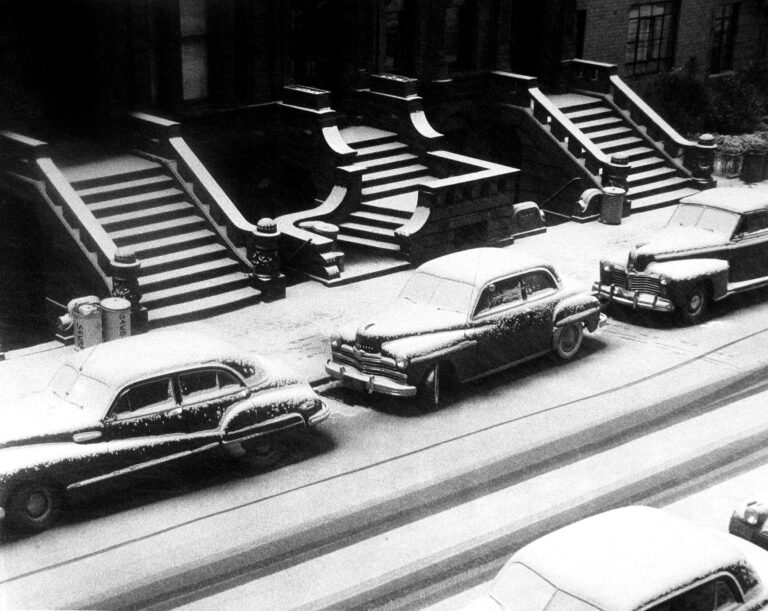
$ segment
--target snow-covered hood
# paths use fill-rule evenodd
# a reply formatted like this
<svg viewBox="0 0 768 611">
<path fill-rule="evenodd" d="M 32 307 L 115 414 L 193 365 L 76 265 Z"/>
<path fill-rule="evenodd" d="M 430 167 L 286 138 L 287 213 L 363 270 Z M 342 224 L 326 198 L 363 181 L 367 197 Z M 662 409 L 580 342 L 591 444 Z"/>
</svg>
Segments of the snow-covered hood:
<svg viewBox="0 0 768 611">
<path fill-rule="evenodd" d="M 466 315 L 458 312 L 439 309 L 423 305 L 399 301 L 373 320 L 359 326 L 356 331 L 355 342 L 357 347 L 366 351 L 379 352 L 382 343 L 396 339 L 430 333 L 460 329 L 466 327 Z"/>
<path fill-rule="evenodd" d="M 649 259 L 654 256 L 688 252 L 689 251 L 721 246 L 727 241 L 722 234 L 693 227 L 667 227 L 657 233 L 650 240 L 639 243 L 631 250 L 630 258 L 636 257 Z"/>
<path fill-rule="evenodd" d="M 74 433 L 94 428 L 100 425 L 99 419 L 90 411 L 64 401 L 47 391 L 28 394 L 9 404 L 0 406 L 0 448 L 60 441 L 71 441 Z"/>
</svg>

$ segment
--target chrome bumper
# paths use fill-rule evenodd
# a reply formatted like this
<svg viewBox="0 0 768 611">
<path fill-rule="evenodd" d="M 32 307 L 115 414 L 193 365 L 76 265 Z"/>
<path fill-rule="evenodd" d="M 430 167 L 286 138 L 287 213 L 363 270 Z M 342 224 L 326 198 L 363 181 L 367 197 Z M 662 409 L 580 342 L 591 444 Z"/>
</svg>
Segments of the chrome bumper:
<svg viewBox="0 0 768 611">
<path fill-rule="evenodd" d="M 341 382 L 345 386 L 370 393 L 378 393 L 396 396 L 415 396 L 418 389 L 414 386 L 400 383 L 394 380 L 381 376 L 366 374 L 355 368 L 349 365 L 343 365 L 336 363 L 332 360 L 328 360 L 325 368 L 327 373 L 333 378 Z"/>
<path fill-rule="evenodd" d="M 321 410 L 309 417 L 307 421 L 308 426 L 314 426 L 322 422 L 328 418 L 330 414 L 330 409 L 323 403 L 321 403 Z"/>
<path fill-rule="evenodd" d="M 612 285 L 596 283 L 593 286 L 593 293 L 600 299 L 604 299 L 637 309 L 643 309 L 664 312 L 672 312 L 675 308 L 674 304 L 669 300 L 658 295 L 639 291 L 626 289 Z"/>
</svg>

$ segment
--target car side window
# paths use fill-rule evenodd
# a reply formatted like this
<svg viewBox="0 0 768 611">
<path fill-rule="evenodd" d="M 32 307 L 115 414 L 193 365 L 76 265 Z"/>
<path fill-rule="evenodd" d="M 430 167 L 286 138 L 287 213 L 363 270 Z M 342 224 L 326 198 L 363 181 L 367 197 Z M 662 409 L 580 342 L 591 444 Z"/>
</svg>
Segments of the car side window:
<svg viewBox="0 0 768 611">
<path fill-rule="evenodd" d="M 175 400 L 171 380 L 167 377 L 138 384 L 128 389 L 120 395 L 112 411 L 113 414 L 119 417 L 128 417 L 162 410 L 175 406 Z"/>
<path fill-rule="evenodd" d="M 522 302 L 523 298 L 523 294 L 520 277 L 514 277 L 498 281 L 490 284 L 485 287 L 482 292 L 475 310 L 474 316 L 478 316 L 497 308 L 518 302 Z"/>
<path fill-rule="evenodd" d="M 216 370 L 199 370 L 178 375 L 179 385 L 182 396 L 182 401 L 186 403 L 198 401 L 218 394 L 218 386 Z"/>
<path fill-rule="evenodd" d="M 525 289 L 525 294 L 527 298 L 532 299 L 540 298 L 553 293 L 557 290 L 557 286 L 554 280 L 550 274 L 544 271 L 536 271 L 526 274 L 523 278 L 523 286 Z"/>
<path fill-rule="evenodd" d="M 762 211 L 756 213 L 748 214 L 743 217 L 741 223 L 738 234 L 745 236 L 764 231 L 768 228 L 768 212 Z"/>
<path fill-rule="evenodd" d="M 218 383 L 221 390 L 225 392 L 233 392 L 243 387 L 242 383 L 233 375 L 231 373 L 224 371 L 217 371 Z"/>
<path fill-rule="evenodd" d="M 650 611 L 687 611 L 724 610 L 733 608 L 739 601 L 726 578 L 720 577 L 683 592 L 673 598 L 653 607 Z"/>
</svg>

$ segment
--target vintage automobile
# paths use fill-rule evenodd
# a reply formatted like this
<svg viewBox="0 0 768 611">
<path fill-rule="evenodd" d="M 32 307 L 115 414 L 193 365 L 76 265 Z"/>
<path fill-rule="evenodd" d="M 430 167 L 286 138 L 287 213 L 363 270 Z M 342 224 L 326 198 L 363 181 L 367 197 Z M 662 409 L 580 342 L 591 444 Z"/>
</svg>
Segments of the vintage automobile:
<svg viewBox="0 0 768 611">
<path fill-rule="evenodd" d="M 380 316 L 358 326 L 350 326 L 331 336 L 331 358 L 326 365 L 327 373 L 347 386 L 367 391 L 397 396 L 418 396 L 429 407 L 439 406 L 443 380 L 464 382 L 537 357 L 553 350 L 563 359 L 572 359 L 581 347 L 584 328 L 595 332 L 601 321 L 599 301 L 590 294 L 564 288 L 554 268 L 546 262 L 522 254 L 518 249 L 480 248 L 450 254 L 425 263 L 412 274 L 396 301 Z"/>
<path fill-rule="evenodd" d="M 768 195 L 746 187 L 709 189 L 683 199 L 674 211 L 666 227 L 631 250 L 628 257 L 603 259 L 600 264 L 600 280 L 593 287 L 601 298 L 623 306 L 663 312 L 676 312 L 684 324 L 695 324 L 704 317 L 709 302 L 723 299 L 736 293 L 768 285 Z"/>
<path fill-rule="evenodd" d="M 580 611 L 630 611 L 735 610 L 764 608 L 768 602 L 768 553 L 728 534 L 698 527 L 662 510 L 637 505 L 609 511 L 578 521 L 546 535 L 525 546 L 512 555 L 485 593 L 467 606 L 466 611 L 559 610 Z"/>
<path fill-rule="evenodd" d="M 276 435 L 290 429 L 307 429 L 328 418 L 329 411 L 306 382 L 300 381 L 283 363 L 240 351 L 219 339 L 187 331 L 161 331 L 105 343 L 78 352 L 57 371 L 47 388 L 0 407 L 0 507 L 7 524 L 17 530 L 40 531 L 49 527 L 56 519 L 67 491 L 156 466 L 161 463 L 222 447 L 235 456 L 249 451 L 266 460 L 275 453 Z"/>
<path fill-rule="evenodd" d="M 741 537 L 767 550 L 768 550 L 768 524 L 766 518 L 768 518 L 768 504 L 754 500 L 741 504 L 735 509 L 730 519 L 729 526 L 729 532 L 734 535 Z"/>
</svg>

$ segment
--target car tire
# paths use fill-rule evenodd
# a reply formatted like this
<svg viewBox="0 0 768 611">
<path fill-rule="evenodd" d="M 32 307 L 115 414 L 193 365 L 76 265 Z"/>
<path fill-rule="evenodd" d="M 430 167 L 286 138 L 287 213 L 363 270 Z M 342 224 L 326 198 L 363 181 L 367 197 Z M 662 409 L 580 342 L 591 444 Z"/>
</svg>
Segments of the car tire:
<svg viewBox="0 0 768 611">
<path fill-rule="evenodd" d="M 14 530 L 21 532 L 41 532 L 49 528 L 55 523 L 59 516 L 63 502 L 63 496 L 61 490 L 50 482 L 39 480 L 40 481 L 21 482 L 14 487 L 9 495 L 6 505 L 7 519 L 9 526 Z"/>
<path fill-rule="evenodd" d="M 418 394 L 419 404 L 426 410 L 433 410 L 438 408 L 441 404 L 443 391 L 445 386 L 442 379 L 444 366 L 438 362 L 431 367 L 425 374 L 418 389 Z"/>
<path fill-rule="evenodd" d="M 684 302 L 678 309 L 679 318 L 683 324 L 691 325 L 699 323 L 705 315 L 707 309 L 709 298 L 705 285 L 700 283 L 696 285 L 686 293 Z"/>
<path fill-rule="evenodd" d="M 581 322 L 577 322 L 568 324 L 556 330 L 554 340 L 554 348 L 558 356 L 564 360 L 570 360 L 576 355 L 580 348 L 583 337 L 583 326 Z"/>
<path fill-rule="evenodd" d="M 269 436 L 264 438 L 257 438 L 242 442 L 241 444 L 246 453 L 245 459 L 248 463 L 260 468 L 264 469 L 272 467 L 278 464 L 284 457 L 286 450 L 284 442 L 274 436 Z"/>
</svg>

